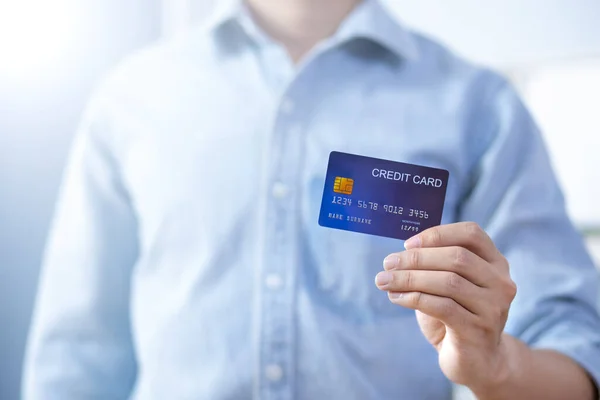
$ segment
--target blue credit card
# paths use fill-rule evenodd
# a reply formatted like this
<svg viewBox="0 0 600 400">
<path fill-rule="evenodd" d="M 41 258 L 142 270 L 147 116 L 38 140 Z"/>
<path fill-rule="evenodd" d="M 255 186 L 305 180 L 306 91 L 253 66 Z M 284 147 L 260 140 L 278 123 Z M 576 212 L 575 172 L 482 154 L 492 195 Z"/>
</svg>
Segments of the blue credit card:
<svg viewBox="0 0 600 400">
<path fill-rule="evenodd" d="M 395 238 L 405 240 L 424 230 L 441 223 L 443 209 L 449 176 L 446 170 L 332 151 L 330 155 L 319 218 L 319 225 L 326 227 Z"/>
</svg>

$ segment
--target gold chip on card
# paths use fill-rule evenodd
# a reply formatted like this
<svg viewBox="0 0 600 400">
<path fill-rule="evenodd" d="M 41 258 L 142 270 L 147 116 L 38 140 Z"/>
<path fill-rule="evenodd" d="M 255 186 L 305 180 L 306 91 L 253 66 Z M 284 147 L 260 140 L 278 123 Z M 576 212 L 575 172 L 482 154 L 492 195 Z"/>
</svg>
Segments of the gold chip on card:
<svg viewBox="0 0 600 400">
<path fill-rule="evenodd" d="M 340 177 L 336 177 L 334 182 L 333 191 L 336 193 L 351 195 L 353 190 L 354 180 L 350 178 Z"/>
</svg>

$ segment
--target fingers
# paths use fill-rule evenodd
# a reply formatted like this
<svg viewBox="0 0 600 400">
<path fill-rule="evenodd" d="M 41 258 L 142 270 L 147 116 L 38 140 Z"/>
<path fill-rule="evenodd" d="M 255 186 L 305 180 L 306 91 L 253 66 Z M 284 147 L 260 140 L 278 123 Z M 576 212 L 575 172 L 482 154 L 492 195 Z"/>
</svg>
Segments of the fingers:
<svg viewBox="0 0 600 400">
<path fill-rule="evenodd" d="M 503 258 L 502 254 L 498 250 L 491 239 L 480 226 L 472 222 L 458 223 L 438 226 L 428 229 L 406 241 L 405 244 L 405 249 L 459 246 L 470 250 L 486 261 L 493 262 Z"/>
<path fill-rule="evenodd" d="M 391 292 L 418 292 L 451 299 L 463 307 L 470 312 L 478 315 L 486 311 L 481 309 L 482 299 L 485 294 L 485 289 L 479 287 L 454 272 L 442 271 L 391 270 L 379 273 L 376 277 L 376 283 L 379 289 Z"/>
<path fill-rule="evenodd" d="M 476 285 L 482 287 L 489 287 L 494 281 L 497 275 L 485 260 L 465 248 L 455 246 L 451 247 L 414 249 L 389 255 L 384 261 L 384 270 L 416 270 L 445 271 L 457 274 Z"/>
<path fill-rule="evenodd" d="M 420 292 L 395 293 L 391 291 L 388 295 L 392 303 L 411 309 L 420 311 L 423 313 L 439 320 L 452 329 L 460 332 L 465 326 L 469 326 L 476 317 L 460 305 L 450 298 L 438 296 Z"/>
</svg>

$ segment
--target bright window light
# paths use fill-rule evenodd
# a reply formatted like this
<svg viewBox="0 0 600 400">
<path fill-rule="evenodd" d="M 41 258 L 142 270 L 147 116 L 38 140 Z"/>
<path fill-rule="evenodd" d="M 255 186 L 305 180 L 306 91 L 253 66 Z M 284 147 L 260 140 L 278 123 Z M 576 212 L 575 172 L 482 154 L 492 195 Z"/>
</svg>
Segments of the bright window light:
<svg viewBox="0 0 600 400">
<path fill-rule="evenodd" d="M 72 10 L 69 6 L 70 0 L 0 0 L 0 79 L 10 81 L 36 78 L 47 73 L 49 68 L 56 66 L 56 62 L 64 55 L 72 39 L 73 25 Z"/>
<path fill-rule="evenodd" d="M 523 89 L 529 106 L 541 127 L 548 145 L 558 177 L 565 191 L 570 214 L 582 228 L 600 228 L 600 60 L 595 61 L 575 62 L 541 68 L 531 71 Z"/>
</svg>

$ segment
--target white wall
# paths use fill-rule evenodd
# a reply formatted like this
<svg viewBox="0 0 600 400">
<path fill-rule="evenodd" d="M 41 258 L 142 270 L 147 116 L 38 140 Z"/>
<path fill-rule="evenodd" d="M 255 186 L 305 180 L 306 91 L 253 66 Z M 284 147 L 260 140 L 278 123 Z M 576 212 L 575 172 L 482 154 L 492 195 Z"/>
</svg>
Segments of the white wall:
<svg viewBox="0 0 600 400">
<path fill-rule="evenodd" d="M 219 0 L 161 0 L 163 5 L 163 33 L 166 35 L 171 35 L 175 33 L 183 27 L 192 22 L 197 22 L 208 16 Z"/>
<path fill-rule="evenodd" d="M 441 40 L 471 59 L 490 65 L 501 66 L 512 66 L 541 61 L 596 55 L 600 55 L 600 0 L 505 0 L 501 1 L 461 0 L 385 0 L 388 5 L 404 22 Z"/>
</svg>

